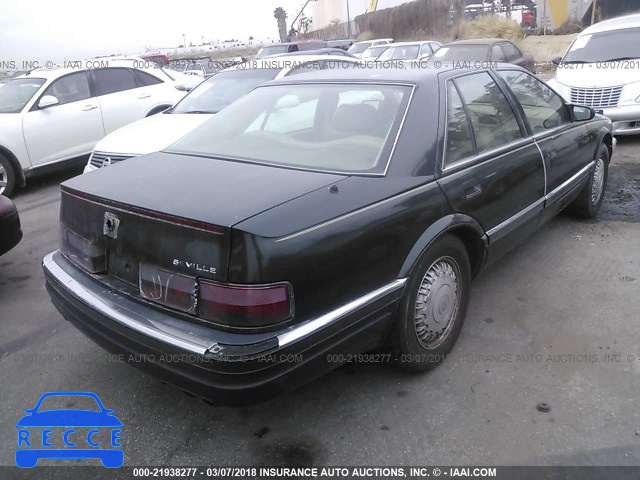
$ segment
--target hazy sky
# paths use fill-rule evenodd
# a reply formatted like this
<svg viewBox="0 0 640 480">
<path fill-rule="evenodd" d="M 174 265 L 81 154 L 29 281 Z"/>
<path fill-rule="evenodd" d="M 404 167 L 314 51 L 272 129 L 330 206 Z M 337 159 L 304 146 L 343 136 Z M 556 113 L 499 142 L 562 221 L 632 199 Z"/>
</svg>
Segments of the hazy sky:
<svg viewBox="0 0 640 480">
<path fill-rule="evenodd" d="M 130 54 L 142 51 L 144 46 L 161 47 L 174 47 L 182 43 L 182 33 L 186 34 L 187 42 L 200 43 L 203 35 L 205 40 L 237 38 L 246 42 L 251 35 L 257 38 L 277 38 L 277 24 L 272 14 L 276 7 L 283 6 L 291 22 L 306 0 L 109 0 L 102 2 L 83 0 L 0 0 L 0 60 L 45 59 L 55 61 L 120 53 Z M 310 4 L 305 13 L 311 13 Z"/>
</svg>

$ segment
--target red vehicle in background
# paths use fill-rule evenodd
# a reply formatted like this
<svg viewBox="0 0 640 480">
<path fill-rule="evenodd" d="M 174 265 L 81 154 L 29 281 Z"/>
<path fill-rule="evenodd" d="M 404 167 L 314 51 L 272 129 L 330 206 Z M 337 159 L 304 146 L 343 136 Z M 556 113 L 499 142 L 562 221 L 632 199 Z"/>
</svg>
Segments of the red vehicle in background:
<svg viewBox="0 0 640 480">
<path fill-rule="evenodd" d="M 142 59 L 156 63 L 159 67 L 164 67 L 169 63 L 169 59 L 166 55 L 162 54 L 149 54 L 147 55 L 142 55 L 140 56 Z"/>
</svg>

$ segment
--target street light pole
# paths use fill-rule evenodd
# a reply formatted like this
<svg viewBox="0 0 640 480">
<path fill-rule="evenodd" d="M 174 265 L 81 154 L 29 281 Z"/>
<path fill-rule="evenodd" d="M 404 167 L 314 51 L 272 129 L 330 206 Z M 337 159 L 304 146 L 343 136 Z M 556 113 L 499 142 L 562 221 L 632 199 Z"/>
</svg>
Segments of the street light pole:
<svg viewBox="0 0 640 480">
<path fill-rule="evenodd" d="M 348 33 L 347 35 L 350 39 L 351 35 L 351 31 L 350 14 L 349 0 L 346 0 L 347 16 Z"/>
<path fill-rule="evenodd" d="M 183 48 L 186 48 L 186 35 L 184 34 L 182 34 L 183 38 Z"/>
<path fill-rule="evenodd" d="M 597 0 L 593 0 L 592 3 L 592 11 L 591 20 L 591 24 L 592 26 L 595 22 L 595 16 L 597 5 Z"/>
</svg>

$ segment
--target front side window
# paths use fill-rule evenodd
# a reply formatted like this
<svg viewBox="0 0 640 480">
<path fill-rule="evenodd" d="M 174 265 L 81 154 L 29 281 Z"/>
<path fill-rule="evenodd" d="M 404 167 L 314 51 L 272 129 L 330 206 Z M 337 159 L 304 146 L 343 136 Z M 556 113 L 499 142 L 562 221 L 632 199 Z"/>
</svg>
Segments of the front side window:
<svg viewBox="0 0 640 480">
<path fill-rule="evenodd" d="M 483 61 L 488 59 L 489 51 L 489 47 L 486 45 L 477 45 L 459 44 L 461 45 L 444 46 L 437 50 L 432 57 L 442 61 L 462 62 L 477 61 Z"/>
<path fill-rule="evenodd" d="M 3 85 L 0 89 L 0 113 L 17 113 L 21 111 L 41 87 L 45 83 L 45 79 L 41 78 L 20 78 L 11 80 Z"/>
<path fill-rule="evenodd" d="M 562 98 L 558 95 L 545 84 L 528 73 L 514 70 L 506 70 L 498 72 L 506 82 L 520 103 L 534 134 L 542 132 L 571 122 L 570 114 Z"/>
<path fill-rule="evenodd" d="M 282 166 L 323 171 L 339 171 L 347 173 L 384 173 L 388 161 L 392 144 L 409 99 L 411 87 L 394 85 L 320 84 L 300 84 L 296 85 L 277 85 L 259 88 L 240 99 L 171 146 L 168 150 L 176 153 L 201 155 L 233 160 L 264 163 Z"/>
<path fill-rule="evenodd" d="M 142 71 L 133 69 L 133 71 L 135 76 L 137 79 L 139 85 L 144 86 L 149 86 L 158 84 L 163 83 L 163 81 L 152 75 Z"/>
<path fill-rule="evenodd" d="M 503 146 L 523 137 L 516 117 L 506 98 L 498 86 L 488 73 L 483 72 L 456 78 L 454 81 L 457 86 L 470 118 L 475 137 L 477 154 Z"/>
<path fill-rule="evenodd" d="M 90 98 L 90 92 L 87 74 L 84 72 L 78 72 L 67 75 L 56 80 L 44 91 L 43 95 L 51 95 L 56 97 L 61 105 L 87 99 Z"/>
<path fill-rule="evenodd" d="M 97 70 L 93 71 L 96 85 L 96 95 L 100 96 L 127 90 L 137 88 L 136 80 L 133 74 L 129 69 L 123 68 L 111 68 L 107 69 Z"/>
</svg>

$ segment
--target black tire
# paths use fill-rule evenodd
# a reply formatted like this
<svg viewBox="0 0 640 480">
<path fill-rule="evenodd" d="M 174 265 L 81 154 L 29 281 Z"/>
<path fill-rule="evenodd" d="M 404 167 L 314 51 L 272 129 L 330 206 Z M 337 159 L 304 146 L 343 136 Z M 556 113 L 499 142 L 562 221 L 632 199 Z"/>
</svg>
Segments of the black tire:
<svg viewBox="0 0 640 480">
<path fill-rule="evenodd" d="M 401 305 L 391 333 L 391 343 L 396 364 L 403 369 L 411 371 L 426 371 L 436 366 L 443 361 L 454 345 L 461 330 L 466 314 L 470 293 L 471 271 L 469 258 L 466 248 L 459 238 L 454 235 L 448 234 L 438 240 L 423 253 L 415 266 L 406 286 Z M 438 291 L 432 296 L 431 290 L 434 286 Z M 434 308 L 437 303 L 439 311 L 434 313 Z M 451 295 L 452 291 L 457 292 L 454 299 Z M 437 335 L 438 329 L 442 335 Z"/>
<path fill-rule="evenodd" d="M 9 197 L 11 196 L 15 188 L 16 184 L 16 173 L 12 163 L 4 156 L 0 155 L 0 194 Z"/>
<path fill-rule="evenodd" d="M 592 218 L 596 216 L 601 207 L 606 189 L 610 156 L 609 151 L 606 145 L 601 144 L 596 157 L 596 165 L 589 176 L 588 182 L 578 195 L 568 209 L 573 213 L 584 218 Z M 596 180 L 600 177 L 600 181 Z"/>
</svg>

